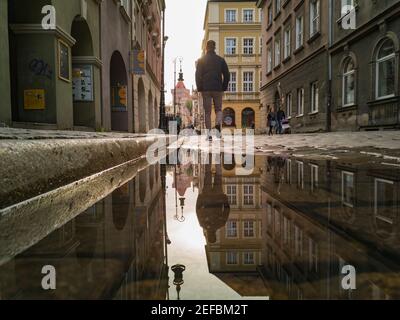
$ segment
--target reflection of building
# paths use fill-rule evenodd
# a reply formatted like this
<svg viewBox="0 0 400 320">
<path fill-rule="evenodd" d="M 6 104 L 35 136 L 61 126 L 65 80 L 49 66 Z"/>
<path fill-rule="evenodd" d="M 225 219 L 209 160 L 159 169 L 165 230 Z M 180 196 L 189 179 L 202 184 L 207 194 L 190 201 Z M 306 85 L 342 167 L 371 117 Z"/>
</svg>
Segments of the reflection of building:
<svg viewBox="0 0 400 320">
<path fill-rule="evenodd" d="M 398 263 L 391 259 L 398 259 L 399 246 L 397 224 L 399 172 L 394 174 L 393 169 L 369 164 L 365 159 L 353 160 L 351 155 L 336 163 L 329 161 L 305 161 L 298 159 L 269 158 L 265 164 L 262 178 L 263 204 L 267 211 L 263 218 L 263 265 L 260 269 L 267 287 L 271 289 L 271 296 L 275 299 L 338 299 L 372 299 L 399 298 L 398 290 L 386 285 L 387 281 L 396 283 L 400 280 L 397 273 Z M 355 266 L 357 273 L 357 290 L 347 291 L 342 288 L 341 283 L 343 276 L 340 269 L 345 265 Z"/>
<path fill-rule="evenodd" d="M 223 103 L 223 121 L 225 127 L 234 128 L 252 128 L 253 125 L 257 131 L 261 131 L 260 106 L 259 94 L 261 71 L 261 15 L 259 10 L 255 6 L 255 1 L 223 1 L 213 0 L 208 1 L 204 23 L 205 34 L 203 42 L 203 51 L 208 40 L 214 40 L 217 45 L 217 54 L 225 58 L 230 69 L 231 75 L 231 80 L 228 91 L 225 95 Z M 216 116 L 213 112 L 213 122 Z"/>
<path fill-rule="evenodd" d="M 200 195 L 205 192 L 208 179 L 216 180 L 221 174 L 221 190 L 229 206 L 229 213 L 221 224 L 217 218 L 210 218 L 208 224 L 217 223 L 215 241 L 210 241 L 210 236 L 207 237 L 206 253 L 210 273 L 214 274 L 236 291 L 243 296 L 266 296 L 267 294 L 263 283 L 257 272 L 257 267 L 262 261 L 261 251 L 262 245 L 261 223 L 262 219 L 262 213 L 260 185 L 260 167 L 257 162 L 253 174 L 246 176 L 237 176 L 237 170 L 242 165 L 228 164 L 213 165 L 211 170 L 207 170 L 207 165 L 200 165 L 200 176 L 199 191 Z M 221 207 L 212 196 L 207 196 L 208 202 L 206 207 Z M 222 216 L 221 212 L 218 216 Z"/>
<path fill-rule="evenodd" d="M 160 166 L 153 166 L 141 172 L 135 180 L 129 182 L 68 223 L 4 265 L 0 266 L 0 297 L 6 299 L 138 299 L 165 299 L 167 291 L 167 280 L 165 240 L 165 198 L 161 185 Z M 57 269 L 57 291 L 46 291 L 41 288 L 42 273 L 41 268 L 45 265 L 52 265 Z"/>
</svg>

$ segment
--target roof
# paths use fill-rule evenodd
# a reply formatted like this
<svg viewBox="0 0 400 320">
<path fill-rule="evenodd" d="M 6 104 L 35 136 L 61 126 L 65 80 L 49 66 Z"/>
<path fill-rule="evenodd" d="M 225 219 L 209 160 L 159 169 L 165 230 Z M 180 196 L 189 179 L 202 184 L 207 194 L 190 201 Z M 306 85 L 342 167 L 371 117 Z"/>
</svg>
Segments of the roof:
<svg viewBox="0 0 400 320">
<path fill-rule="evenodd" d="M 180 81 L 179 81 L 176 86 L 177 89 L 186 89 L 184 82 Z"/>
</svg>

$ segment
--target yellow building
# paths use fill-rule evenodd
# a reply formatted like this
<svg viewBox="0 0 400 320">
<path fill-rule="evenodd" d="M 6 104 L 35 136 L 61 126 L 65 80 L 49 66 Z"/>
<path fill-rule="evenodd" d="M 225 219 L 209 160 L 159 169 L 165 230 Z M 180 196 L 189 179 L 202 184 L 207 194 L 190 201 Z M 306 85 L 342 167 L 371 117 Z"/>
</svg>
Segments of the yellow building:
<svg viewBox="0 0 400 320">
<path fill-rule="evenodd" d="M 217 54 L 226 59 L 231 73 L 231 82 L 227 93 L 225 94 L 223 104 L 223 121 L 224 127 L 233 128 L 250 128 L 254 127 L 257 133 L 262 132 L 266 128 L 261 128 L 260 109 L 261 58 L 261 47 L 262 42 L 261 35 L 261 22 L 262 18 L 260 9 L 256 8 L 255 1 L 240 1 L 236 0 L 226 1 L 208 0 L 204 24 L 203 54 L 205 51 L 205 47 L 208 40 L 214 40 L 217 45 Z M 215 114 L 213 114 L 213 123 L 215 123 Z"/>
</svg>

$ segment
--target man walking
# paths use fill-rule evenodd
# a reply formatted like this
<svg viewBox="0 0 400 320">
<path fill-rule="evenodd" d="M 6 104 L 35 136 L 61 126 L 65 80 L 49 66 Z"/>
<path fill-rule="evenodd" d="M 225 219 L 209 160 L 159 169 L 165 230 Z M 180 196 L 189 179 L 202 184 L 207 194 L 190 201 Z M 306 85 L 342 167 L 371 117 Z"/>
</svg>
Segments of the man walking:
<svg viewBox="0 0 400 320">
<path fill-rule="evenodd" d="M 212 138 L 210 134 L 211 126 L 211 121 L 212 103 L 214 103 L 216 118 L 216 124 L 215 128 L 221 133 L 222 123 L 222 105 L 223 93 L 227 90 L 230 79 L 230 74 L 228 66 L 225 60 L 216 54 L 216 45 L 215 41 L 209 40 L 206 46 L 206 54 L 198 61 L 196 73 L 196 83 L 198 91 L 202 93 L 203 104 L 205 112 L 205 122 L 209 137 L 207 138 L 212 142 Z"/>
<path fill-rule="evenodd" d="M 282 134 L 283 132 L 283 120 L 287 119 L 286 118 L 285 112 L 283 111 L 281 107 L 279 107 L 279 109 L 277 113 L 277 132 L 278 134 Z"/>
</svg>

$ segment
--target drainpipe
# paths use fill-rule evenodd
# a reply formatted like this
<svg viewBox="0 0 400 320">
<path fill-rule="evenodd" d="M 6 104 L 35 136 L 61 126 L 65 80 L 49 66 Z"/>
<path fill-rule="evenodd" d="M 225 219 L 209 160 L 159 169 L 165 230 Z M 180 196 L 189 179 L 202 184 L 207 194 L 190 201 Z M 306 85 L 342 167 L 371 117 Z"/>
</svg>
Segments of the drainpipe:
<svg viewBox="0 0 400 320">
<path fill-rule="evenodd" d="M 165 8 L 163 8 L 162 13 L 162 37 L 161 41 L 162 41 L 161 45 L 162 51 L 161 64 L 162 62 L 161 71 L 161 88 L 160 107 L 160 113 L 159 128 L 165 132 L 166 132 L 167 128 L 167 126 L 165 116 L 165 48 L 166 44 L 165 31 Z"/>
<path fill-rule="evenodd" d="M 332 117 L 331 112 L 332 114 L 332 59 L 331 54 L 330 50 L 329 50 L 333 43 L 333 0 L 329 0 L 328 3 L 328 49 L 327 47 L 328 53 L 328 86 L 327 109 L 327 114 L 326 118 L 327 128 L 326 128 L 329 133 L 332 129 L 331 123 Z"/>
</svg>

